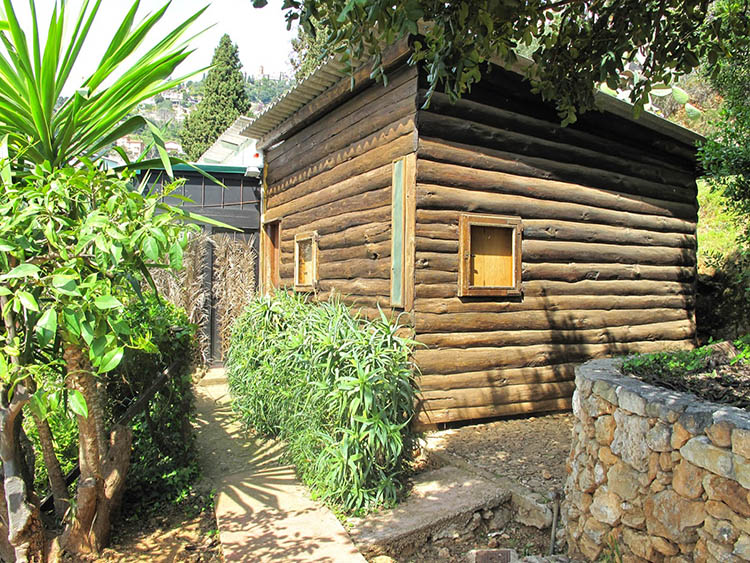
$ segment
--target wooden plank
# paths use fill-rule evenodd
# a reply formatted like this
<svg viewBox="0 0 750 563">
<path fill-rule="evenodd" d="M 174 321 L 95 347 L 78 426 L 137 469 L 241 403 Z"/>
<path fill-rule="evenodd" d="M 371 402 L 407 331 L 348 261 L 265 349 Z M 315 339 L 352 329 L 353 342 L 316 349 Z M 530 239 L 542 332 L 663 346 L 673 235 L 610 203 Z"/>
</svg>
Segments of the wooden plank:
<svg viewBox="0 0 750 563">
<path fill-rule="evenodd" d="M 404 262 L 405 244 L 404 240 L 405 204 L 404 183 L 405 163 L 403 158 L 393 161 L 392 190 L 391 202 L 392 208 L 392 228 L 391 267 L 390 271 L 391 283 L 391 306 L 401 308 L 404 304 Z"/>
<path fill-rule="evenodd" d="M 413 310 L 415 296 L 416 246 L 416 193 L 417 159 L 416 153 L 411 153 L 405 157 L 404 191 L 405 207 L 405 246 L 404 269 L 404 310 L 408 312 Z"/>
</svg>

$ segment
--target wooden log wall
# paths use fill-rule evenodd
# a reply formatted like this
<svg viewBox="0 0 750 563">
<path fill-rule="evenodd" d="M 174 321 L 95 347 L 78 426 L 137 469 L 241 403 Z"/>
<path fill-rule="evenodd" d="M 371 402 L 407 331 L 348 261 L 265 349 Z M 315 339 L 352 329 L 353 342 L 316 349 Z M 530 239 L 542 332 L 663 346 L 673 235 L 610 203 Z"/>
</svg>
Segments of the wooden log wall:
<svg viewBox="0 0 750 563">
<path fill-rule="evenodd" d="M 423 393 L 422 424 L 564 409 L 570 408 L 575 364 L 596 356 L 692 347 L 695 334 L 694 297 L 697 206 L 694 148 L 621 118 L 594 112 L 583 116 L 575 126 L 561 128 L 554 109 L 535 98 L 516 75 L 496 68 L 464 100 L 452 105 L 445 95 L 436 92 L 427 110 L 418 111 L 416 263 L 416 294 L 414 315 L 417 338 L 426 347 L 416 351 Z M 458 221 L 460 212 L 521 216 L 523 223 L 522 266 L 522 297 L 457 297 L 458 265 Z M 422 81 L 419 93 L 420 108 L 425 94 Z M 371 252 L 381 250 L 374 241 Z"/>
<path fill-rule="evenodd" d="M 390 285 L 392 161 L 417 150 L 416 111 L 418 76 L 416 68 L 403 65 L 389 72 L 388 86 L 371 85 L 274 147 L 266 151 L 267 173 L 267 195 L 264 221 L 281 219 L 281 256 L 280 273 L 282 286 L 292 286 L 294 269 L 294 236 L 302 232 L 317 231 L 319 235 L 318 299 L 327 299 L 335 292 L 367 315 L 377 314 L 377 306 L 389 307 Z"/>
</svg>

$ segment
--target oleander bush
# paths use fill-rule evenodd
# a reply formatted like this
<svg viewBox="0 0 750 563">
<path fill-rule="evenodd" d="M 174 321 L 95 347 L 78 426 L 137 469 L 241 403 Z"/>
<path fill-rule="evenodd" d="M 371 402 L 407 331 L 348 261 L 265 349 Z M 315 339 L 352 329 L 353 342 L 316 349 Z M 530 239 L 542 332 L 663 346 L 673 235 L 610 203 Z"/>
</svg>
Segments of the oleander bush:
<svg viewBox="0 0 750 563">
<path fill-rule="evenodd" d="M 360 317 L 339 300 L 312 304 L 300 295 L 277 292 L 275 297 L 256 297 L 234 324 L 226 368 L 234 407 L 247 425 L 262 434 L 279 437 L 287 443 L 287 454 L 301 478 L 317 497 L 346 512 L 360 512 L 396 502 L 404 488 L 415 436 L 409 425 L 415 412 L 416 386 L 410 358 L 414 342 L 398 336 L 399 328 L 384 316 L 374 322 Z"/>
</svg>

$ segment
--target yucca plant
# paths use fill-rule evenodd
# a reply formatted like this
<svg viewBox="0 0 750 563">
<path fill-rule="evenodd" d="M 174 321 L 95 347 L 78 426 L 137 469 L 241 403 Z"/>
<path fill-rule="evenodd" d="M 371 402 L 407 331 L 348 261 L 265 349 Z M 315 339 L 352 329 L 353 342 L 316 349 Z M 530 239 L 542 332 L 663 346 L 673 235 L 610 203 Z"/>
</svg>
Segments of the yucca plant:
<svg viewBox="0 0 750 563">
<path fill-rule="evenodd" d="M 58 103 L 71 78 L 71 73 L 77 61 L 83 56 L 85 43 L 98 14 L 102 0 L 85 0 L 70 26 L 69 10 L 65 0 L 55 0 L 43 46 L 41 42 L 39 21 L 34 0 L 28 0 L 31 11 L 31 35 L 27 35 L 17 17 L 11 0 L 2 0 L 0 19 L 0 38 L 5 48 L 0 54 L 0 136 L 8 134 L 9 156 L 15 166 L 27 169 L 44 162 L 52 169 L 96 158 L 106 147 L 120 138 L 145 126 L 155 132 L 156 128 L 141 116 L 127 117 L 139 103 L 184 81 L 189 75 L 171 78 L 176 69 L 192 51 L 188 46 L 187 30 L 206 8 L 189 17 L 133 61 L 131 57 L 141 48 L 169 7 L 170 2 L 140 20 L 136 20 L 140 2 L 135 0 L 102 56 L 94 72 L 75 88 L 75 93 L 62 103 Z M 170 162 L 160 137 L 156 134 L 156 143 L 160 158 L 171 174 Z"/>
</svg>

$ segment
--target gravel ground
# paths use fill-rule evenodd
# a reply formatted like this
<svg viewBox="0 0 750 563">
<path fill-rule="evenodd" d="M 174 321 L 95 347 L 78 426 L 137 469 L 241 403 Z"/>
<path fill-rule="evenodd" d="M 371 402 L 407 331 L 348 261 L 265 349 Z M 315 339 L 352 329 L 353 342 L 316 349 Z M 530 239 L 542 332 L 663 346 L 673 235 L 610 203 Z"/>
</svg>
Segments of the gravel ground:
<svg viewBox="0 0 750 563">
<path fill-rule="evenodd" d="M 479 468 L 504 476 L 540 495 L 548 498 L 552 490 L 562 490 L 567 476 L 565 464 L 570 451 L 572 429 L 574 418 L 570 412 L 540 416 L 509 419 L 433 432 L 426 435 L 429 450 L 452 454 Z"/>
</svg>

